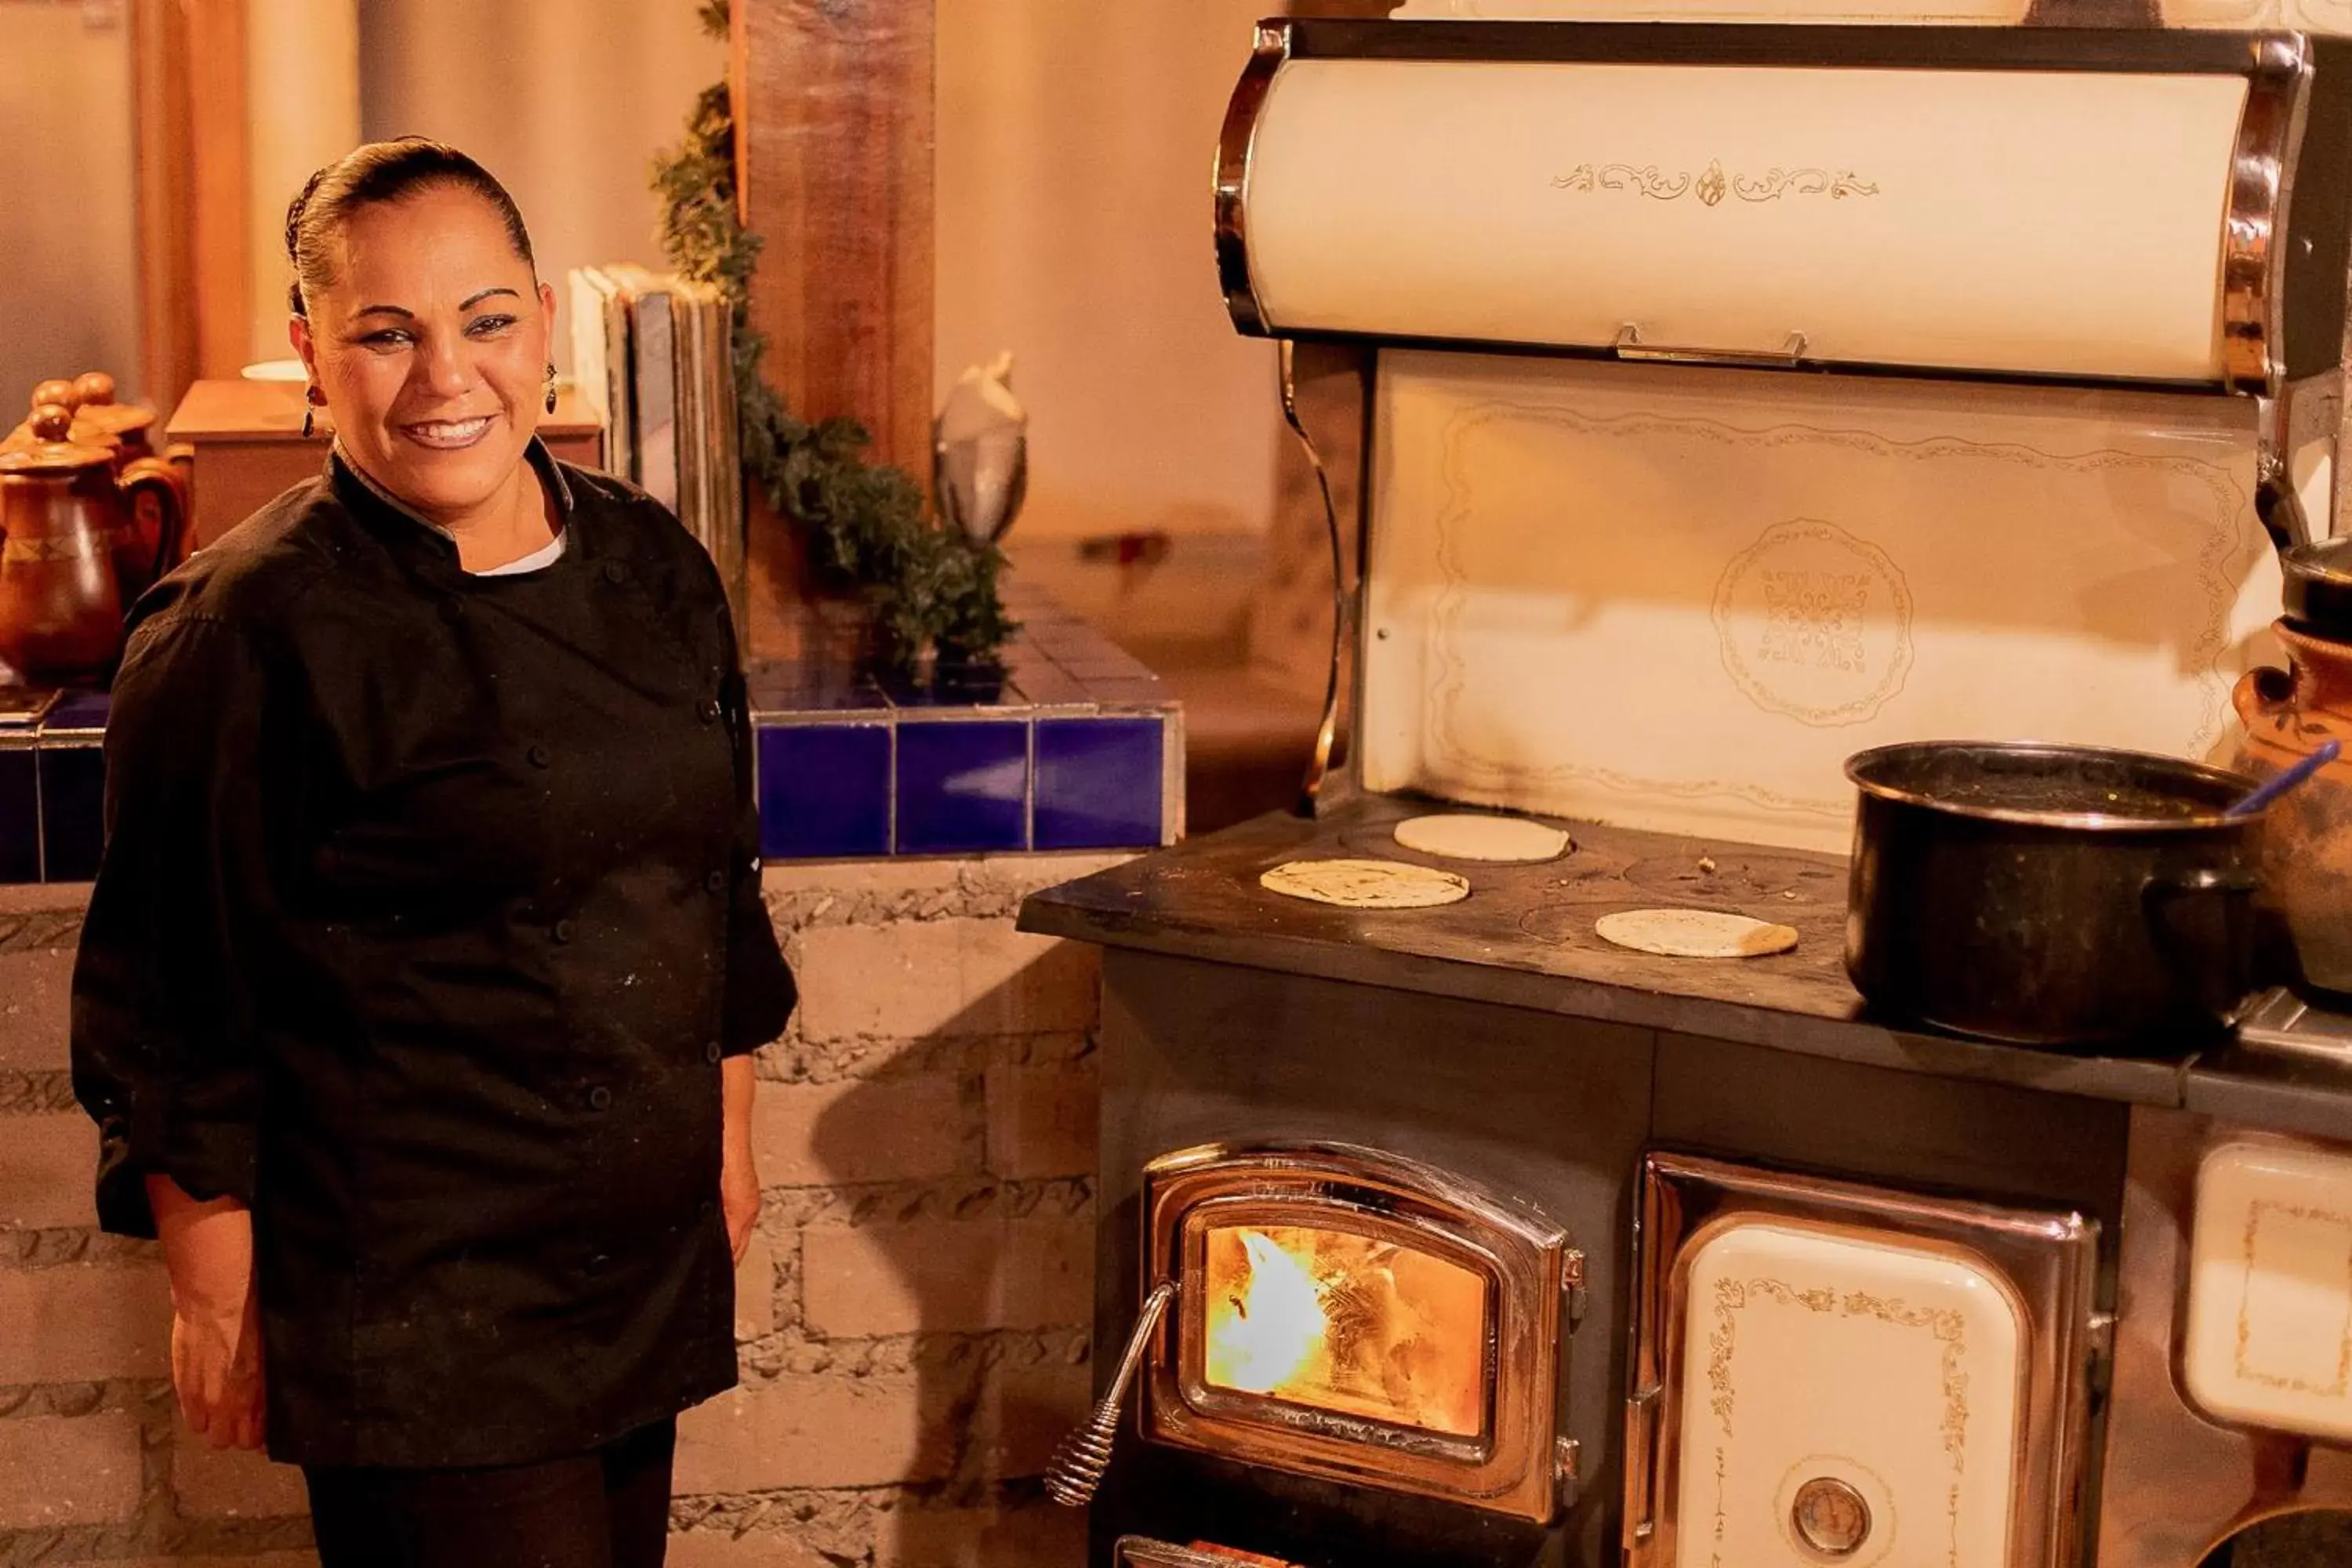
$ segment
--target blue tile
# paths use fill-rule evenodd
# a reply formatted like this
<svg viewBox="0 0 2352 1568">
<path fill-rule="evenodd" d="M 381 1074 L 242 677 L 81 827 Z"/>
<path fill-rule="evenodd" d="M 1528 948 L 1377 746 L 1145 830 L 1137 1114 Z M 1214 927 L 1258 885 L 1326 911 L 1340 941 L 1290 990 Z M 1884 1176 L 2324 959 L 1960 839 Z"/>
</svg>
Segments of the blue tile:
<svg viewBox="0 0 2352 1568">
<path fill-rule="evenodd" d="M 778 661 L 758 666 L 749 672 L 747 688 L 754 714 L 812 713 L 887 709 L 890 704 L 877 684 L 870 678 L 842 665 L 806 665 Z"/>
<path fill-rule="evenodd" d="M 37 754 L 29 746 L 0 746 L 0 884 L 35 882 L 40 879 Z"/>
<path fill-rule="evenodd" d="M 778 859 L 886 855 L 889 853 L 891 731 L 886 725 L 812 724 L 761 727 L 756 732 L 763 857 Z"/>
<path fill-rule="evenodd" d="M 106 726 L 110 708 L 110 695 L 105 692 L 74 691 L 64 694 L 47 714 L 42 724 L 43 734 L 70 731 L 102 732 Z"/>
<path fill-rule="evenodd" d="M 97 744 L 58 745 L 45 742 L 38 752 L 43 850 L 43 879 L 51 882 L 87 881 L 97 876 L 103 839 L 104 752 Z"/>
<path fill-rule="evenodd" d="M 1028 725 L 1024 722 L 992 721 L 959 722 L 902 721 L 898 726 L 897 851 L 900 853 L 933 854 L 1020 850 L 1026 848 Z"/>
<path fill-rule="evenodd" d="M 1019 691 L 1008 689 L 1006 668 L 1001 664 L 992 663 L 968 666 L 941 666 L 923 677 L 885 676 L 880 680 L 882 689 L 895 706 L 902 708 L 1000 708 L 1024 705 Z"/>
<path fill-rule="evenodd" d="M 1164 723 L 1157 718 L 1077 718 L 1038 721 L 1036 727 L 1036 774 L 1034 846 L 1038 850 L 1158 847 L 1162 837 Z"/>
</svg>

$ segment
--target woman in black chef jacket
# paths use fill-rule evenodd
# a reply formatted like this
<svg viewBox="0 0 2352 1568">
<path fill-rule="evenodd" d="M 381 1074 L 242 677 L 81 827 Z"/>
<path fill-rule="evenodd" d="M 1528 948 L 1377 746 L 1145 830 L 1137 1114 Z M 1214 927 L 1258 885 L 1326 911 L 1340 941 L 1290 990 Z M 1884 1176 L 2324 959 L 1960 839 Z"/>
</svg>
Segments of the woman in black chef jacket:
<svg viewBox="0 0 2352 1568">
<path fill-rule="evenodd" d="M 719 578 L 670 512 L 623 482 L 553 461 L 534 433 L 552 400 L 552 300 L 509 195 L 470 158 L 410 139 L 362 147 L 317 174 L 289 211 L 295 345 L 336 434 L 322 475 L 274 500 L 142 599 L 116 687 L 107 742 L 109 837 L 75 972 L 75 1090 L 102 1130 L 100 1202 L 108 1229 L 161 1236 L 172 1279 L 173 1378 L 186 1419 L 217 1445 L 258 1445 L 305 1469 L 324 1568 L 635 1568 L 662 1562 L 676 1414 L 733 1384 L 732 1270 L 759 1205 L 749 1145 L 751 1049 L 782 1033 L 795 994 L 761 903 L 744 685 Z"/>
</svg>

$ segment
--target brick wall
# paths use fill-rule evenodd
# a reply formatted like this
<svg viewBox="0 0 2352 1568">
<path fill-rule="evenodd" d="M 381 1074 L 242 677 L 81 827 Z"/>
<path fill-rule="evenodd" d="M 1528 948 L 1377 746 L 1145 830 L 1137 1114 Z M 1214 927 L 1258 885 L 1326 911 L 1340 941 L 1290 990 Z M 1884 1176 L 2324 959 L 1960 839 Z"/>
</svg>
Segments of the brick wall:
<svg viewBox="0 0 2352 1568">
<path fill-rule="evenodd" d="M 766 1205 L 738 1286 L 743 1386 L 682 1422 L 670 1561 L 677 1568 L 1049 1568 L 1082 1558 L 1081 1519 L 1044 1501 L 1035 1478 L 1058 1435 L 1083 1414 L 1088 1385 L 1097 988 L 1092 950 L 1016 934 L 1012 919 L 1024 893 L 1111 863 L 1102 858 L 1031 856 L 974 860 L 869 862 L 771 869 L 768 898 L 804 992 L 789 1036 L 762 1054 L 756 1138 Z M 67 1084 L 67 994 L 81 889 L 0 888 L 0 1568 L 108 1563 L 124 1568 L 293 1568 L 313 1563 L 299 1475 L 251 1455 L 217 1453 L 182 1436 L 169 1387 L 167 1289 L 155 1248 L 97 1234 L 88 1185 L 96 1142 Z"/>
</svg>

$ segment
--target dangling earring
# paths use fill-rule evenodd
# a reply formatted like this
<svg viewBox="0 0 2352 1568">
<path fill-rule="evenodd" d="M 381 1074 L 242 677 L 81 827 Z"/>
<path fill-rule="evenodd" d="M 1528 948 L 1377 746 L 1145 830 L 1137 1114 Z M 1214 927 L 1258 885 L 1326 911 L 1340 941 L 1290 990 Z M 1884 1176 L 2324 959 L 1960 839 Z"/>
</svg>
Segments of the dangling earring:
<svg viewBox="0 0 2352 1568">
<path fill-rule="evenodd" d="M 315 409 L 324 403 L 323 393 L 313 384 L 305 388 L 305 405 L 301 433 L 302 439 L 308 440 L 313 438 Z"/>
<path fill-rule="evenodd" d="M 556 368 L 551 361 L 546 367 L 545 409 L 548 414 L 552 415 L 555 411 L 557 405 Z"/>
</svg>

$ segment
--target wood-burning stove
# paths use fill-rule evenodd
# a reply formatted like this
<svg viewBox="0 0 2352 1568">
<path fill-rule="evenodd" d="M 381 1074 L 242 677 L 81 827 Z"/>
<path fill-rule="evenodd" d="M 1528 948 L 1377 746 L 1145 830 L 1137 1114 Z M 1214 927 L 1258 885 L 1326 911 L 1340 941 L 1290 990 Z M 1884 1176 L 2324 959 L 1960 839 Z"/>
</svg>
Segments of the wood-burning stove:
<svg viewBox="0 0 2352 1568">
<path fill-rule="evenodd" d="M 1217 173 L 1217 260 L 1235 323 L 1283 341 L 1284 402 L 1303 438 L 1360 442 L 1359 576 L 1341 584 L 1353 689 L 1335 691 L 1311 815 L 1262 819 L 1032 898 L 1024 927 L 1105 947 L 1096 1349 L 1106 1405 L 1055 1485 L 1092 1500 L 1097 1568 L 2191 1568 L 2231 1530 L 2275 1511 L 2352 1501 L 2352 1404 L 2326 1356 L 2352 1300 L 2299 1287 L 2352 1208 L 2284 1203 L 2264 1131 L 2352 1147 L 2352 1055 L 2247 1039 L 2190 1060 L 2054 1054 L 1942 1036 L 1868 1015 L 1841 966 L 1852 751 L 1905 739 L 2025 735 L 2199 756 L 2226 742 L 2230 682 L 2262 654 L 2278 579 L 2270 547 L 2331 516 L 2352 212 L 2352 45 L 2291 32 L 1268 22 L 1230 110 Z M 1259 879 L 1284 862 L 1367 856 L 1444 866 L 1470 893 L 1444 909 L 1360 910 L 1283 900 Z M 1444 864 L 1393 837 L 1428 801 L 1519 811 L 1567 830 L 1574 850 L 1544 865 Z M 1793 952 L 1706 961 L 1629 952 L 1596 937 L 1599 916 L 1652 908 L 1729 911 L 1796 931 Z M 2211 1236 L 2194 1268 L 2198 1162 L 2211 1154 Z"/>
</svg>

